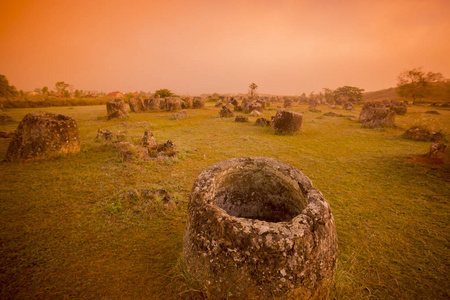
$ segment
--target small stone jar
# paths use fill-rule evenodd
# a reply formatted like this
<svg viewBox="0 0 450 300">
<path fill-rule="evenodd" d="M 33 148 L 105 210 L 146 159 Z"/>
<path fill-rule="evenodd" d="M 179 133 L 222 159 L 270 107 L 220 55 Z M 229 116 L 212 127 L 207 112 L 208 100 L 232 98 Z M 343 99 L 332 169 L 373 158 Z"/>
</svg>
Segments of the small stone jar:
<svg viewBox="0 0 450 300">
<path fill-rule="evenodd" d="M 196 280 L 200 282 L 213 298 L 227 298 L 270 299 L 274 297 L 284 299 L 326 299 L 336 266 L 337 244 L 337 235 L 330 207 L 321 192 L 314 188 L 310 179 L 301 172 L 289 165 L 272 158 L 260 157 L 249 158 L 234 158 L 214 164 L 203 171 L 199 176 L 193 186 L 188 207 L 183 254 L 189 274 Z"/>
</svg>

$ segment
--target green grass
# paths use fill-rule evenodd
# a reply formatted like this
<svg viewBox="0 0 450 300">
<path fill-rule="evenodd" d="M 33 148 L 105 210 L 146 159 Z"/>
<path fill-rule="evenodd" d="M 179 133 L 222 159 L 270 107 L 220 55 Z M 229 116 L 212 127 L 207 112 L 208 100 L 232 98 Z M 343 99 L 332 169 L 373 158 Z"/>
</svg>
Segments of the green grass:
<svg viewBox="0 0 450 300">
<path fill-rule="evenodd" d="M 97 299 L 101 298 L 152 299 L 203 298 L 202 294 L 184 271 L 181 255 L 185 216 L 190 189 L 200 172 L 213 163 L 233 157 L 248 156 L 269 156 L 288 163 L 305 173 L 331 204 L 337 227 L 339 243 L 338 266 L 329 297 L 339 299 L 447 299 L 450 295 L 450 261 L 449 224 L 450 166 L 425 166 L 408 163 L 408 158 L 426 153 L 431 143 L 410 141 L 399 137 L 403 132 L 424 116 L 429 107 L 410 107 L 407 116 L 396 116 L 397 129 L 364 129 L 358 122 L 336 117 L 316 118 L 329 110 L 321 106 L 322 113 L 307 112 L 307 105 L 293 107 L 298 111 L 305 111 L 301 133 L 290 135 L 276 135 L 270 129 L 252 125 L 257 117 L 250 117 L 250 123 L 236 123 L 233 118 L 218 118 L 218 110 L 211 101 L 204 109 L 188 110 L 189 119 L 171 121 L 169 112 L 132 113 L 128 119 L 106 121 L 106 106 L 52 107 L 38 110 L 53 111 L 74 117 L 78 121 L 82 142 L 81 153 L 48 161 L 0 164 L 0 299 L 61 298 Z M 178 158 L 166 161 L 124 163 L 115 148 L 95 141 L 98 128 L 107 128 L 113 131 L 126 130 L 135 142 L 150 128 L 159 144 L 171 139 L 177 146 Z M 118 197 L 125 191 L 145 188 L 166 189 L 174 195 L 178 210 L 168 212 L 158 203 L 131 202 Z M 24 116 L 35 109 L 5 109 L 5 113 L 13 117 L 16 122 L 0 124 L 0 130 L 13 130 Z M 433 116 L 449 140 L 450 124 L 450 111 L 433 107 L 441 114 Z M 10 139 L 1 139 L 0 144 L 0 159 L 5 156 Z M 263 114 L 268 118 L 276 112 L 273 106 Z M 147 127 L 131 125 L 143 121 L 150 123 Z M 131 126 L 120 126 L 125 121 Z M 352 115 L 358 116 L 359 108 Z"/>
</svg>

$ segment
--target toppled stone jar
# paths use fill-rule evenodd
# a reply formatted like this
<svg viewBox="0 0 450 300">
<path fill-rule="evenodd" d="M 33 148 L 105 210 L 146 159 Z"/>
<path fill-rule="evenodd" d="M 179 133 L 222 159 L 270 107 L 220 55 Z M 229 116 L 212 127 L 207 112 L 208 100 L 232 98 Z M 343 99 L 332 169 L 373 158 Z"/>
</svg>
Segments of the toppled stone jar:
<svg viewBox="0 0 450 300">
<path fill-rule="evenodd" d="M 254 299 L 268 299 L 274 297 L 284 299 L 319 299 L 326 298 L 336 265 L 337 245 L 337 235 L 330 207 L 321 192 L 314 188 L 310 179 L 298 170 L 273 158 L 256 157 L 252 158 L 234 158 L 214 164 L 203 171 L 194 183 L 189 202 L 184 240 L 183 254 L 189 274 L 203 285 L 213 297 L 221 298 L 232 297 Z"/>
</svg>

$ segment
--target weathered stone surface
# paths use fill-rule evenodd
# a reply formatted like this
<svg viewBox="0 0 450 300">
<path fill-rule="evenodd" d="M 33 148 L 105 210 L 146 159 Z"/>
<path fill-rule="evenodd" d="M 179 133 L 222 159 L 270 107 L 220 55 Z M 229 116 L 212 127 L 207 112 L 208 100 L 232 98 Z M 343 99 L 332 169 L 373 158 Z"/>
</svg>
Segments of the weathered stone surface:
<svg viewBox="0 0 450 300">
<path fill-rule="evenodd" d="M 250 112 L 250 115 L 253 116 L 261 116 L 262 115 L 261 112 L 257 111 L 258 110 L 254 110 Z"/>
<path fill-rule="evenodd" d="M 410 128 L 404 133 L 404 137 L 410 139 L 420 141 L 428 141 L 437 142 L 445 139 L 442 133 L 440 132 L 431 132 L 425 129 L 416 126 Z"/>
<path fill-rule="evenodd" d="M 195 109 L 203 108 L 205 105 L 205 99 L 204 99 L 200 97 L 194 97 L 193 100 L 192 108 Z"/>
<path fill-rule="evenodd" d="M 119 130 L 117 134 L 116 135 L 116 140 L 119 141 L 123 141 L 127 140 L 128 136 L 128 131 L 124 130 Z"/>
<path fill-rule="evenodd" d="M 38 111 L 27 114 L 20 123 L 9 145 L 6 156 L 6 161 L 29 160 L 49 158 L 54 158 L 63 154 L 76 153 L 80 152 L 80 135 L 76 121 L 72 117 L 49 112 Z"/>
<path fill-rule="evenodd" d="M 391 110 L 392 110 L 398 115 L 405 115 L 407 112 L 407 107 L 406 103 L 397 101 L 392 101 L 390 106 Z"/>
<path fill-rule="evenodd" d="M 248 117 L 239 115 L 235 117 L 235 122 L 247 122 L 249 121 Z"/>
<path fill-rule="evenodd" d="M 396 125 L 394 123 L 395 119 L 395 112 L 386 108 L 384 104 L 380 102 L 366 102 L 362 109 L 359 117 L 359 121 L 362 122 L 364 127 L 374 128 L 375 127 L 391 127 Z"/>
<path fill-rule="evenodd" d="M 9 115 L 8 115 L 0 112 L 0 122 L 13 122 L 12 116 L 11 118 Z"/>
<path fill-rule="evenodd" d="M 153 147 L 157 146 L 157 143 L 155 138 L 153 134 L 149 129 L 145 130 L 141 145 L 144 147 L 152 148 Z"/>
<path fill-rule="evenodd" d="M 272 123 L 268 120 L 264 118 L 258 118 L 255 123 L 255 125 L 262 126 L 270 126 L 271 124 Z"/>
<path fill-rule="evenodd" d="M 322 299 L 326 298 L 336 265 L 337 245 L 337 235 L 334 221 L 329 204 L 318 190 L 314 189 L 309 178 L 295 168 L 272 158 L 257 157 L 255 158 L 235 158 L 214 164 L 203 171 L 199 176 L 193 186 L 188 206 L 183 253 L 187 268 L 192 277 L 198 280 L 215 298 L 252 299 Z"/>
<path fill-rule="evenodd" d="M 243 109 L 240 105 L 236 105 L 236 107 L 235 105 L 233 110 L 236 111 L 243 111 Z"/>
<path fill-rule="evenodd" d="M 223 104 L 224 103 L 220 100 L 218 100 L 215 105 L 215 107 L 221 107 Z"/>
<path fill-rule="evenodd" d="M 233 97 L 231 97 L 231 99 L 227 102 L 233 105 L 234 106 L 238 106 L 239 104 L 237 99 Z"/>
<path fill-rule="evenodd" d="M 149 149 L 149 155 L 152 157 L 160 157 L 158 158 L 165 157 L 172 157 L 176 155 L 178 153 L 175 151 L 176 147 L 175 144 L 170 140 L 168 140 L 168 141 L 162 144 L 158 144 L 154 146 Z"/>
<path fill-rule="evenodd" d="M 116 98 L 108 100 L 106 104 L 107 108 L 107 116 L 108 120 L 115 118 L 120 118 L 127 117 L 128 115 L 127 109 L 124 100 Z"/>
<path fill-rule="evenodd" d="M 247 107 L 248 108 L 244 111 L 248 113 L 254 110 L 261 112 L 262 112 L 264 107 L 263 106 L 260 102 L 253 101 L 255 102 L 251 102 Z"/>
<path fill-rule="evenodd" d="M 162 99 L 160 98 L 149 98 L 144 100 L 144 105 L 147 111 L 148 110 L 155 110 L 160 109 L 160 104 Z"/>
<path fill-rule="evenodd" d="M 287 98 L 285 99 L 284 100 L 283 106 L 284 108 L 291 107 L 293 102 L 291 99 Z"/>
<path fill-rule="evenodd" d="M 183 100 L 182 101 L 181 105 L 182 109 L 185 109 L 192 108 L 193 104 L 193 99 L 190 97 L 185 97 L 181 99 Z"/>
<path fill-rule="evenodd" d="M 272 124 L 272 128 L 276 131 L 280 133 L 290 133 L 299 131 L 301 127 L 302 121 L 302 115 L 296 112 L 287 110 L 279 109 L 273 119 Z"/>
<path fill-rule="evenodd" d="M 98 133 L 97 134 L 96 139 L 102 141 L 111 141 L 113 139 L 114 135 L 115 134 L 111 131 L 107 129 L 98 129 Z"/>
<path fill-rule="evenodd" d="M 444 160 L 445 154 L 445 150 L 447 147 L 444 143 L 438 142 L 434 143 L 430 146 L 430 149 L 426 156 L 432 158 L 438 158 Z"/>
<path fill-rule="evenodd" d="M 183 110 L 179 112 L 171 115 L 171 119 L 186 119 L 188 117 L 187 112 L 186 110 Z"/>
<path fill-rule="evenodd" d="M 250 112 L 252 110 L 249 110 L 248 106 L 254 101 L 247 98 L 244 98 L 242 101 L 240 107 L 241 105 L 242 110 L 246 112 Z"/>
<path fill-rule="evenodd" d="M 16 131 L 14 130 L 12 131 L 0 131 L 0 138 L 11 138 L 15 135 Z"/>
<path fill-rule="evenodd" d="M 182 105 L 183 101 L 179 98 L 177 97 L 167 97 L 169 98 L 165 98 L 164 105 L 164 110 L 169 111 L 174 111 L 182 109 Z"/>
<path fill-rule="evenodd" d="M 219 116 L 222 117 L 233 117 L 234 115 L 234 114 L 229 107 L 225 106 L 223 106 L 221 110 L 219 112 Z"/>
<path fill-rule="evenodd" d="M 134 112 L 141 112 L 145 110 L 145 108 L 143 100 L 139 98 L 130 98 L 129 101 L 129 106 L 131 111 Z"/>
</svg>

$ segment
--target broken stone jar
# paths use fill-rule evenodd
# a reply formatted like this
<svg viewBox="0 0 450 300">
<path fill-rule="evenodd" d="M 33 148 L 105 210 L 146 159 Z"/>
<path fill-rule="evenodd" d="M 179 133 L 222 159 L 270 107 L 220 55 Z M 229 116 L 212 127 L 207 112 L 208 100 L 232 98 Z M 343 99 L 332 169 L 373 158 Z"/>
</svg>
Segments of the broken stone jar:
<svg viewBox="0 0 450 300">
<path fill-rule="evenodd" d="M 223 298 L 230 297 L 258 299 L 280 298 L 285 299 L 321 299 L 327 296 L 336 266 L 337 244 L 337 235 L 330 207 L 321 192 L 314 188 L 310 179 L 298 170 L 273 158 L 259 157 L 234 158 L 214 164 L 203 171 L 194 184 L 189 201 L 184 239 L 183 255 L 190 275 L 207 289 L 213 298 Z"/>
</svg>

